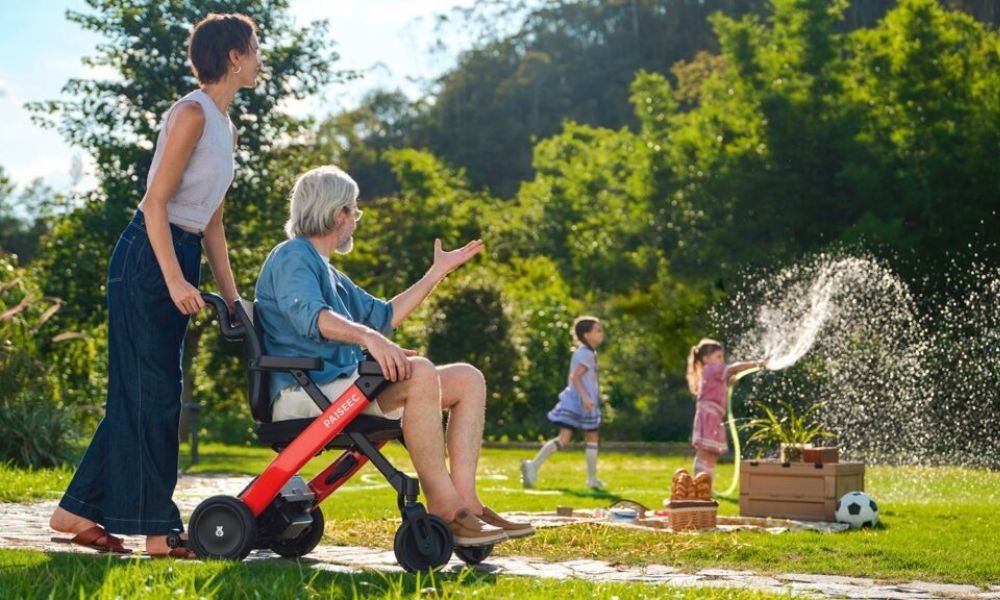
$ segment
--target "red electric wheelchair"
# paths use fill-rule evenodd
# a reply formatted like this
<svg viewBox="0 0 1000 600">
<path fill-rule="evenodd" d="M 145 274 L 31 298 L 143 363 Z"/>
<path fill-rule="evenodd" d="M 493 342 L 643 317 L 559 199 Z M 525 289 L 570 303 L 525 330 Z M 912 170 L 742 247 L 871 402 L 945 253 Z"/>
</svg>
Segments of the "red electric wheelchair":
<svg viewBox="0 0 1000 600">
<path fill-rule="evenodd" d="M 367 359 L 359 363 L 359 378 L 348 390 L 331 402 L 310 378 L 309 371 L 323 368 L 321 358 L 268 356 L 263 353 L 260 321 L 238 303 L 234 323 L 222 298 L 214 294 L 202 293 L 205 302 L 215 308 L 224 339 L 242 343 L 248 374 L 248 399 L 260 442 L 275 449 L 279 455 L 236 496 L 216 496 L 200 502 L 189 520 L 189 541 L 182 540 L 176 531 L 166 539 L 170 547 L 189 546 L 202 558 L 242 560 L 253 550 L 267 548 L 284 557 L 302 557 L 318 546 L 326 523 L 319 505 L 350 478 L 369 460 L 395 490 L 402 521 L 394 537 L 393 551 L 400 565 L 408 571 L 422 571 L 445 565 L 453 553 L 468 564 L 477 564 L 490 555 L 493 546 L 455 547 L 451 531 L 442 519 L 428 513 L 418 499 L 419 481 L 394 468 L 379 449 L 391 440 L 404 441 L 399 421 L 360 414 L 388 385 L 377 362 Z M 289 372 L 322 410 L 320 417 L 272 422 L 268 375 L 273 372 Z M 344 450 L 331 464 L 307 483 L 297 473 L 312 458 L 329 449 Z"/>
</svg>

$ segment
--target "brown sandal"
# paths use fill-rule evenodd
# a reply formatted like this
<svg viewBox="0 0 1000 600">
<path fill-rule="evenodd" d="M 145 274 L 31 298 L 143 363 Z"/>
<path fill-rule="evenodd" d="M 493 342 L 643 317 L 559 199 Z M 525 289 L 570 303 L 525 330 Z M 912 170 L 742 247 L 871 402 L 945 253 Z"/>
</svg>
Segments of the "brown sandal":
<svg viewBox="0 0 1000 600">
<path fill-rule="evenodd" d="M 186 560 L 198 559 L 197 553 L 192 549 L 184 547 L 179 547 L 177 548 L 173 548 L 167 553 L 150 553 L 146 555 L 153 559 L 161 559 L 170 558 Z"/>
<path fill-rule="evenodd" d="M 109 534 L 105 529 L 98 525 L 95 525 L 77 534 L 72 538 L 66 538 L 54 537 L 50 538 L 52 542 L 68 544 L 75 544 L 95 550 L 102 553 L 119 554 L 130 554 L 132 550 L 124 548 L 122 539 Z"/>
</svg>

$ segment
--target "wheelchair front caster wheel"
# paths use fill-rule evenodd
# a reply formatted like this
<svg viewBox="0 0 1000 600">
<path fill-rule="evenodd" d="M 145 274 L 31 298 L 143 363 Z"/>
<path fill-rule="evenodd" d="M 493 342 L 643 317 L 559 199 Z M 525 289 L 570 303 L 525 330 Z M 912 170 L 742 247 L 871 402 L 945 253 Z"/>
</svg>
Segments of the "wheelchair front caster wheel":
<svg viewBox="0 0 1000 600">
<path fill-rule="evenodd" d="M 407 572 L 427 571 L 447 564 L 453 551 L 454 536 L 445 522 L 435 515 L 427 515 L 412 520 L 408 519 L 403 522 L 397 531 L 394 540 L 393 549 L 398 562 Z"/>
<path fill-rule="evenodd" d="M 479 564 L 491 554 L 494 547 L 493 545 L 471 547 L 467 546 L 456 546 L 453 553 L 460 559 L 468 565 L 475 565 Z"/>
<path fill-rule="evenodd" d="M 257 539 L 257 528 L 256 521 L 250 509 L 242 500 L 229 496 L 216 496 L 203 501 L 193 512 L 189 524 L 190 547 L 201 557 L 214 559 L 243 560 L 253 548 Z"/>
</svg>

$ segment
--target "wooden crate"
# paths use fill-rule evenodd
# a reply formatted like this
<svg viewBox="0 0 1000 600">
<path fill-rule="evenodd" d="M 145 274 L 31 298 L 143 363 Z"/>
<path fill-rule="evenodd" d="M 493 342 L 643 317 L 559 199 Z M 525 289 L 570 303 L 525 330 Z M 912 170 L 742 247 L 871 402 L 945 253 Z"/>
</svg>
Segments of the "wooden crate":
<svg viewBox="0 0 1000 600">
<path fill-rule="evenodd" d="M 864 491 L 864 464 L 855 462 L 826 463 L 820 464 L 800 462 L 788 463 L 762 461 L 743 461 L 740 466 L 740 516 L 786 518 L 808 520 L 835 521 L 835 501 L 849 491 Z"/>
</svg>

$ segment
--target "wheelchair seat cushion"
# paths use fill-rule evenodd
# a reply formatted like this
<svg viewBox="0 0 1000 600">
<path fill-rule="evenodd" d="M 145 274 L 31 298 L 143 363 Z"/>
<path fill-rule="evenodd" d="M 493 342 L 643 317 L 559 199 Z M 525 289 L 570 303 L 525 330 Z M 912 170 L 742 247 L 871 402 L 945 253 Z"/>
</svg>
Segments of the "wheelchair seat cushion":
<svg viewBox="0 0 1000 600">
<path fill-rule="evenodd" d="M 402 438 L 402 431 L 399 420 L 386 419 L 364 414 L 360 414 L 345 427 L 342 433 L 332 440 L 326 447 L 331 448 L 342 448 L 352 445 L 350 438 L 345 434 L 349 432 L 363 433 L 372 442 L 388 441 Z M 274 447 L 286 447 L 313 422 L 316 418 L 303 418 L 258 424 L 257 433 L 260 443 Z"/>
</svg>

